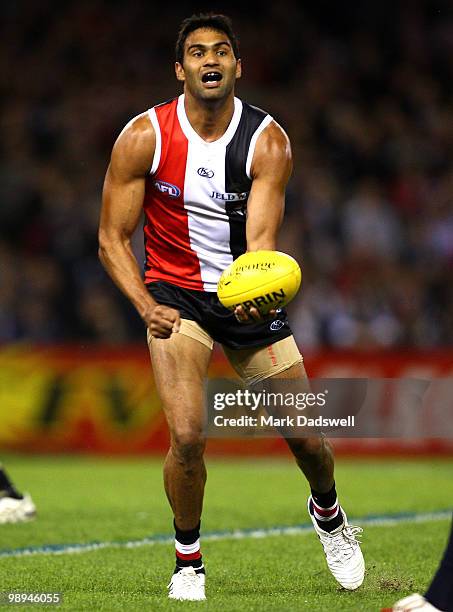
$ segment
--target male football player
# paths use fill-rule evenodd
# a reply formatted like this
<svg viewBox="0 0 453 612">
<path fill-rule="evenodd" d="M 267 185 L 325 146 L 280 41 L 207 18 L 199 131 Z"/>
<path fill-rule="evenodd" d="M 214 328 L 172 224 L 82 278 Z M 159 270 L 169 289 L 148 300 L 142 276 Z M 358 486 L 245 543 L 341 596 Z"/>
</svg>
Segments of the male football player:
<svg viewBox="0 0 453 612">
<path fill-rule="evenodd" d="M 235 82 L 241 75 L 240 49 L 230 21 L 225 15 L 195 15 L 182 22 L 176 45 L 176 79 L 184 85 L 182 95 L 154 107 L 133 119 L 124 129 L 115 143 L 105 180 L 99 237 L 101 261 L 114 281 L 135 306 L 146 325 L 155 380 L 171 434 L 171 442 L 164 468 L 165 489 L 174 515 L 176 567 L 169 586 L 169 597 L 182 600 L 205 600 L 205 571 L 200 550 L 200 523 L 206 474 L 204 460 L 203 389 L 214 341 L 220 342 L 232 366 L 249 385 L 271 378 L 306 379 L 304 367 L 284 311 L 275 312 L 273 320 L 263 320 L 256 309 L 237 308 L 234 315 L 220 304 L 215 290 L 222 271 L 243 252 L 263 249 L 275 250 L 278 230 L 283 216 L 285 188 L 292 169 L 290 141 L 281 127 L 265 112 L 235 97 Z M 335 487 L 333 453 L 327 440 L 321 436 L 287 439 L 288 444 L 312 489 L 308 505 L 314 528 L 323 544 L 329 567 L 336 579 L 347 589 L 358 589 L 364 578 L 364 562 L 356 535 L 360 528 L 350 526 L 338 502 Z M 131 237 L 144 210 L 145 220 L 146 265 L 143 281 L 131 248 Z"/>
</svg>

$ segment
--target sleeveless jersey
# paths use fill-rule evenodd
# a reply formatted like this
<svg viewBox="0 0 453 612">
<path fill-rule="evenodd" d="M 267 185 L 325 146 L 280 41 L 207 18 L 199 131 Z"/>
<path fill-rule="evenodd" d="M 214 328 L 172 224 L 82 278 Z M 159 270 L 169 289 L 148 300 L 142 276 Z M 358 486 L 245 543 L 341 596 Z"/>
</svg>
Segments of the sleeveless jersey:
<svg viewBox="0 0 453 612">
<path fill-rule="evenodd" d="M 146 180 L 144 202 L 145 224 L 144 228 L 146 260 L 145 265 L 145 283 L 163 280 L 187 289 L 215 292 L 221 273 L 233 260 L 246 251 L 246 206 L 252 182 L 250 171 L 256 142 L 263 129 L 272 121 L 272 117 L 261 110 L 235 98 L 233 116 L 227 130 L 217 141 L 207 143 L 194 131 L 186 115 L 184 105 L 184 94 L 177 98 L 154 107 L 148 111 L 156 136 L 155 152 L 150 173 Z"/>
</svg>

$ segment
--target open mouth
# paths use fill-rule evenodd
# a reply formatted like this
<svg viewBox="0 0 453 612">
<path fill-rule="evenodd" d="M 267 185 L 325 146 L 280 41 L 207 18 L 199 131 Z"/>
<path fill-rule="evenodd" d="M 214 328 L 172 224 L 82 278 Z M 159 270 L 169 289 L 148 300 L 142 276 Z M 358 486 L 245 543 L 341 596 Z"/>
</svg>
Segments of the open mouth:
<svg viewBox="0 0 453 612">
<path fill-rule="evenodd" d="M 209 86 L 216 86 L 222 79 L 222 74 L 216 71 L 212 71 L 205 73 L 202 77 L 202 82 Z"/>
</svg>

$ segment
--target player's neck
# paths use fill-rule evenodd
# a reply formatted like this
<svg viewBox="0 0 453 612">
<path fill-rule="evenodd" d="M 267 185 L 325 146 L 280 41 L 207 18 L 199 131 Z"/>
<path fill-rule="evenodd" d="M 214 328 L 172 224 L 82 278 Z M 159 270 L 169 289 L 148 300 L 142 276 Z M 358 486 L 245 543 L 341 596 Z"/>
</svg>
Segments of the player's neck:
<svg viewBox="0 0 453 612">
<path fill-rule="evenodd" d="M 232 94 L 226 99 L 219 101 L 212 101 L 206 102 L 196 99 L 186 92 L 184 99 L 184 104 L 186 115 L 192 127 L 202 139 L 208 142 L 212 142 L 221 138 L 227 129 L 233 116 L 234 110 L 234 95 Z"/>
</svg>

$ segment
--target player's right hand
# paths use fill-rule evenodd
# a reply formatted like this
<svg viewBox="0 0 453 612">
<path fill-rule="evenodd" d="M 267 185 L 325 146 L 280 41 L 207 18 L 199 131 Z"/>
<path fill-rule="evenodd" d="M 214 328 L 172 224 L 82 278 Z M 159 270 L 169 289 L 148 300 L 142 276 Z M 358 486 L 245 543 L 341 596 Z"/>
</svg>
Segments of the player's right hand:
<svg viewBox="0 0 453 612">
<path fill-rule="evenodd" d="M 180 324 L 181 320 L 179 311 L 168 306 L 162 305 L 157 305 L 152 311 L 148 323 L 148 328 L 151 334 L 154 338 L 165 339 L 170 337 L 172 333 L 177 333 L 180 328 Z"/>
<path fill-rule="evenodd" d="M 236 318 L 239 323 L 247 324 L 266 321 L 271 320 L 275 317 L 277 312 L 276 309 L 270 310 L 268 314 L 262 315 L 260 311 L 255 307 L 246 308 L 242 305 L 238 305 L 234 310 L 234 314 Z"/>
</svg>

